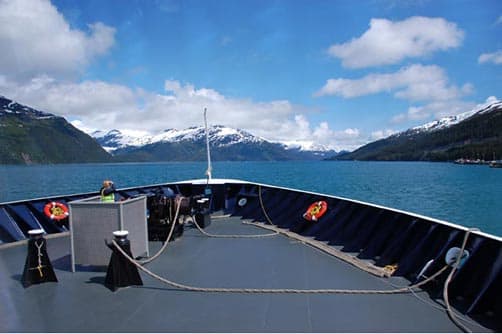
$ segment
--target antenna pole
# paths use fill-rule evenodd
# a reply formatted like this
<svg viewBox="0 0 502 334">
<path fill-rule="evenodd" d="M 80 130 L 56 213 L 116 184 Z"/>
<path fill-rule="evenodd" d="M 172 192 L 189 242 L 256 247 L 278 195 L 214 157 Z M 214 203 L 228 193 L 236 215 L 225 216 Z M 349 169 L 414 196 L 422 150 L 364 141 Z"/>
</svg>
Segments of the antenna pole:
<svg viewBox="0 0 502 334">
<path fill-rule="evenodd" d="M 208 131 L 207 118 L 206 114 L 207 112 L 207 108 L 204 108 L 204 120 L 205 124 L 206 144 L 207 154 L 208 168 L 207 166 L 206 174 L 208 182 L 208 184 L 212 177 L 212 170 L 210 154 L 209 136 Z"/>
</svg>

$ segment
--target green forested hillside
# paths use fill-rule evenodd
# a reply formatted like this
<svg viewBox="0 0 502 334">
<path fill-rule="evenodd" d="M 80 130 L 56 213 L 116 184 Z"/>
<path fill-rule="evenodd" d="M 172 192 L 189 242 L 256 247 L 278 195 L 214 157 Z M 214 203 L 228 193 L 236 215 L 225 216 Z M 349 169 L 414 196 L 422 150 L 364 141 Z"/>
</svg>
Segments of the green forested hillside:
<svg viewBox="0 0 502 334">
<path fill-rule="evenodd" d="M 0 164 L 37 164 L 97 162 L 111 161 L 111 156 L 97 144 L 94 139 L 74 127 L 63 118 L 48 114 L 14 103 L 7 99 L 0 97 Z"/>
<path fill-rule="evenodd" d="M 445 128 L 432 131 L 421 131 L 411 130 L 370 143 L 352 152 L 336 156 L 331 160 L 377 160 L 432 161 L 450 161 L 462 158 L 487 160 L 502 159 L 502 107 L 500 103 L 490 109 L 477 113 L 461 122 Z"/>
</svg>

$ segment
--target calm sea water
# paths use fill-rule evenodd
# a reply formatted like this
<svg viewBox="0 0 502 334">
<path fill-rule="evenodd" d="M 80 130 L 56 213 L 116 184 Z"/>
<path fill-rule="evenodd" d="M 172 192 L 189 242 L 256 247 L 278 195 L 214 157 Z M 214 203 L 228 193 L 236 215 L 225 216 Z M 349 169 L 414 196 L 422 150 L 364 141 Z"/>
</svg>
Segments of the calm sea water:
<svg viewBox="0 0 502 334">
<path fill-rule="evenodd" d="M 502 170 L 485 166 L 459 165 L 446 163 L 406 162 L 337 162 L 309 161 L 307 162 L 213 162 L 213 178 L 233 178 L 317 192 L 355 199 L 413 212 L 470 227 L 477 227 L 486 232 L 502 236 Z M 97 191 L 104 179 L 112 179 L 118 188 L 164 183 L 205 177 L 206 164 L 202 162 L 188 163 L 177 163 L 78 164 L 29 166 L 0 166 L 0 202 L 10 201 L 65 194 Z"/>
</svg>

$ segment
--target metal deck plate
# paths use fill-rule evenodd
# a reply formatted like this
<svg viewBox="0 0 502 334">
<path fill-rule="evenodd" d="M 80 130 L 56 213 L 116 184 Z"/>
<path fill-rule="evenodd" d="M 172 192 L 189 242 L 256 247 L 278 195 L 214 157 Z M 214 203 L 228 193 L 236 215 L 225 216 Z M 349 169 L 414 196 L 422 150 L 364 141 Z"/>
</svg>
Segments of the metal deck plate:
<svg viewBox="0 0 502 334">
<path fill-rule="evenodd" d="M 7 332 L 284 332 L 453 332 L 460 331 L 451 321 L 444 310 L 424 292 L 417 293 L 421 299 L 411 294 L 387 295 L 294 294 L 201 293 L 177 290 L 142 273 L 143 286 L 123 288 L 113 292 L 103 285 L 106 272 L 79 269 L 73 274 L 70 267 L 70 242 L 68 237 L 48 239 L 48 251 L 59 282 L 38 284 L 25 289 L 20 284 L 27 250 L 25 245 L 0 249 L 0 290 L 1 294 L 0 313 L 0 331 Z M 392 289 L 394 285 L 404 286 L 410 283 L 402 278 L 382 279 L 368 274 L 331 256 L 282 236 L 242 239 L 208 238 L 190 226 L 186 226 L 184 235 L 168 245 L 164 254 L 147 266 L 152 271 L 171 280 L 189 285 L 205 287 L 319 289 L 324 288 L 357 289 Z M 207 231 L 214 234 L 267 234 L 271 232 L 241 224 L 238 216 L 213 220 Z M 161 242 L 151 242 L 150 253 L 154 254 L 161 246 Z M 468 327 L 476 331 L 489 331 L 473 322 Z"/>
</svg>

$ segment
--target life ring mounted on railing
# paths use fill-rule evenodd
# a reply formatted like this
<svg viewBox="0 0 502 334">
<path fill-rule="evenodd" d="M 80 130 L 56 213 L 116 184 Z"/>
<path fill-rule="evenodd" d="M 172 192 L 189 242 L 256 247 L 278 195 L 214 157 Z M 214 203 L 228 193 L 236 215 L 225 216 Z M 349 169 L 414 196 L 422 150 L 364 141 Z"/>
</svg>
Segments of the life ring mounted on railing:
<svg viewBox="0 0 502 334">
<path fill-rule="evenodd" d="M 69 216 L 69 212 L 67 206 L 62 203 L 58 202 L 50 202 L 45 205 L 44 210 L 45 215 L 49 218 L 53 220 L 61 220 L 66 218 Z"/>
<path fill-rule="evenodd" d="M 303 217 L 307 220 L 312 221 L 316 221 L 326 213 L 328 206 L 326 201 L 318 201 L 313 203 L 312 203 L 307 210 L 303 215 Z"/>
</svg>

